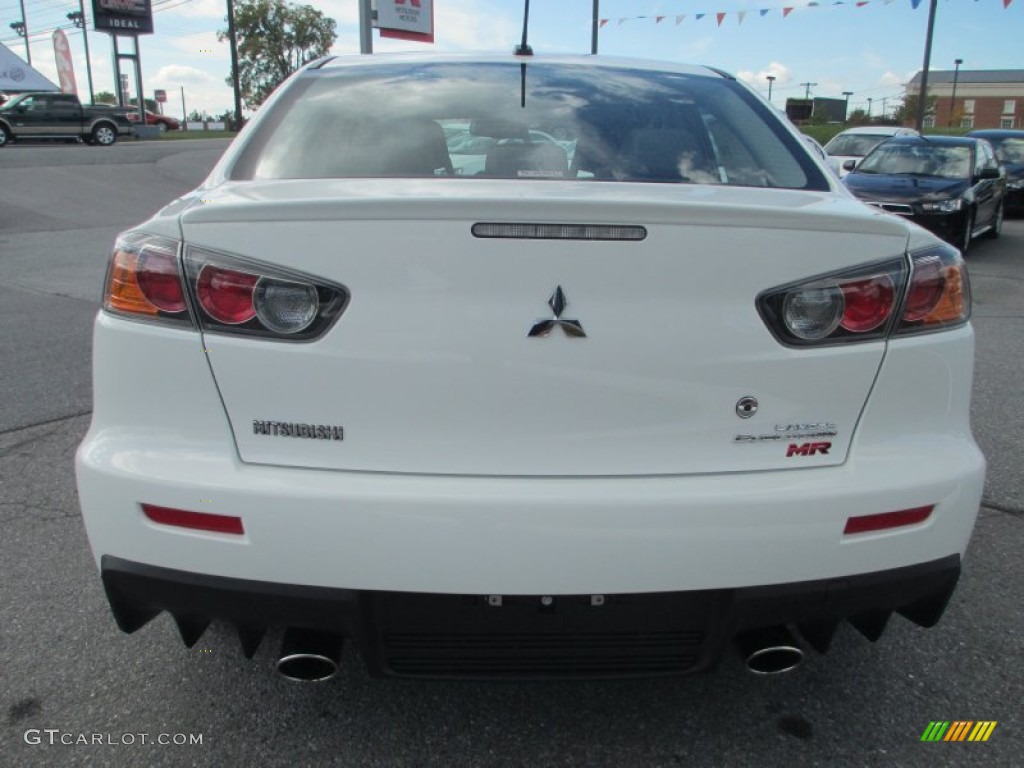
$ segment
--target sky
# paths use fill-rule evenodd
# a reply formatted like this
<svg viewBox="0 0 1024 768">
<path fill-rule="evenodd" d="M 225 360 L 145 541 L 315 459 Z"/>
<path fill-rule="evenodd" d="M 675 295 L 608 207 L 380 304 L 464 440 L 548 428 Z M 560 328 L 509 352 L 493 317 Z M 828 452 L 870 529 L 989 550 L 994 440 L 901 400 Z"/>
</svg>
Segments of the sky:
<svg viewBox="0 0 1024 768">
<path fill-rule="evenodd" d="M 842 98 L 842 91 L 851 91 L 850 109 L 871 107 L 874 115 L 894 109 L 903 92 L 903 86 L 922 66 L 930 0 L 742 0 L 600 0 L 600 17 L 609 21 L 600 29 L 599 54 L 711 65 L 737 75 L 767 96 L 767 75 L 773 74 L 772 99 L 780 104 L 787 97 L 809 95 Z M 155 33 L 140 38 L 144 90 L 150 98 L 155 88 L 168 91 L 167 113 L 181 117 L 183 88 L 186 108 L 218 114 L 232 108 L 231 91 L 225 80 L 231 70 L 228 44 L 217 41 L 217 29 L 225 29 L 226 0 L 153 0 Z M 953 70 L 955 58 L 963 59 L 962 69 L 1024 69 L 1024 0 L 946 0 L 938 0 L 931 70 Z M 523 0 L 434 0 L 436 44 L 380 39 L 374 31 L 374 51 L 510 52 L 521 36 Z M 536 53 L 590 53 L 592 0 L 531 0 L 529 40 Z M 58 26 L 66 31 L 74 56 L 79 95 L 88 102 L 83 34 L 67 22 L 66 13 L 78 10 L 78 0 L 24 0 L 34 67 L 57 83 L 51 34 Z M 338 38 L 331 52 L 350 55 L 359 51 L 358 0 L 310 0 L 309 4 L 336 20 Z M 95 91 L 113 90 L 110 41 L 106 33 L 88 33 Z M 8 25 L 21 18 L 19 0 L 0 0 L 0 41 L 24 58 L 25 44 Z M 91 29 L 91 3 L 86 0 L 85 9 Z"/>
</svg>

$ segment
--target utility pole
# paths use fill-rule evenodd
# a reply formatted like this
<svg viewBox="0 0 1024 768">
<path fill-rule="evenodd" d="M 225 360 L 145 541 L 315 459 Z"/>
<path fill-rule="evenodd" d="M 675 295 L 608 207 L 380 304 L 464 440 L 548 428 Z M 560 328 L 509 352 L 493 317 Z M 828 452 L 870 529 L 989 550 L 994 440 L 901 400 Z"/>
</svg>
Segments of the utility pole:
<svg viewBox="0 0 1024 768">
<path fill-rule="evenodd" d="M 592 19 L 591 52 L 592 55 L 596 55 L 598 51 L 599 23 L 599 0 L 593 0 Z"/>
<path fill-rule="evenodd" d="M 844 123 L 848 120 L 849 114 L 849 102 L 850 96 L 854 95 L 854 92 L 845 91 L 841 93 L 845 97 L 844 116 Z"/>
<path fill-rule="evenodd" d="M 882 105 L 881 113 L 881 117 L 884 121 L 887 115 L 887 101 L 889 97 L 884 97 L 881 99 Z"/>
<path fill-rule="evenodd" d="M 806 82 L 804 83 L 800 83 L 801 86 L 805 86 L 805 100 L 810 99 L 810 88 L 819 84 L 815 82 Z"/>
<path fill-rule="evenodd" d="M 952 127 L 954 121 L 955 103 L 958 80 L 959 69 L 964 59 L 957 58 L 955 61 L 955 68 L 954 77 L 950 107 L 950 112 L 949 116 L 948 127 Z"/>
<path fill-rule="evenodd" d="M 777 77 L 773 75 L 766 75 L 765 77 L 769 84 L 768 89 L 768 99 L 770 103 L 772 99 L 772 90 L 773 84 Z"/>
<path fill-rule="evenodd" d="M 88 82 L 90 98 L 90 103 L 95 104 L 95 99 L 91 67 L 87 27 L 82 0 L 79 0 L 79 11 L 66 14 L 66 17 L 78 28 L 82 30 L 84 43 Z"/>
<path fill-rule="evenodd" d="M 936 10 L 937 6 L 937 0 L 931 0 L 930 4 L 924 57 L 921 75 L 921 83 L 916 120 L 916 128 L 918 132 L 922 132 L 926 109 L 928 76 Z"/>
<path fill-rule="evenodd" d="M 371 0 L 358 0 L 359 4 L 360 44 L 360 52 L 363 54 L 372 54 L 373 50 L 372 25 L 372 17 Z"/>
<path fill-rule="evenodd" d="M 227 0 L 228 35 L 230 44 L 231 66 L 231 74 L 234 104 L 234 130 L 239 131 L 242 127 L 242 115 L 237 46 L 237 39 L 233 7 L 233 0 Z"/>
<path fill-rule="evenodd" d="M 872 114 L 872 106 L 873 100 L 872 96 L 867 98 L 868 106 L 868 118 L 871 118 Z"/>
<path fill-rule="evenodd" d="M 29 35 L 26 18 L 24 0 L 19 0 L 21 13 L 21 22 L 14 22 L 9 25 L 19 36 L 24 38 L 25 43 L 27 65 L 31 66 L 32 62 L 29 41 Z"/>
</svg>

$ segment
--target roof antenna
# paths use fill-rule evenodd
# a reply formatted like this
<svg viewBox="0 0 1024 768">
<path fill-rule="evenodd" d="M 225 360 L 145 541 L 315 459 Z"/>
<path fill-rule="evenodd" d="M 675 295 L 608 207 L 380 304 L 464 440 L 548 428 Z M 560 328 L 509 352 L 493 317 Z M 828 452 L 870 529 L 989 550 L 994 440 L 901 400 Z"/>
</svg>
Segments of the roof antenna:
<svg viewBox="0 0 1024 768">
<path fill-rule="evenodd" d="M 533 52 L 532 47 L 527 43 L 528 35 L 528 25 L 530 0 L 524 0 L 524 16 L 522 40 L 521 44 L 514 49 L 514 54 L 524 56 L 532 56 Z"/>
</svg>

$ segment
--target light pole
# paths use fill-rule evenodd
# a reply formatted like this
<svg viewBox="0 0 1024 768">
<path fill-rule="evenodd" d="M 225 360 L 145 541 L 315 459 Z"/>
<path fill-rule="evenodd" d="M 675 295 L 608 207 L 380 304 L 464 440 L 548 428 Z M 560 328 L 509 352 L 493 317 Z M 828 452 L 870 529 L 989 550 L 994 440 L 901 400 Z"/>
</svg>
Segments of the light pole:
<svg viewBox="0 0 1024 768">
<path fill-rule="evenodd" d="M 66 17 L 74 24 L 76 28 L 82 29 L 85 49 L 86 64 L 90 98 L 90 103 L 94 104 L 95 100 L 91 68 L 88 38 L 84 13 L 84 9 L 80 0 L 80 10 L 66 14 Z"/>
<path fill-rule="evenodd" d="M 845 97 L 844 116 L 844 123 L 847 121 L 849 113 L 849 102 L 850 96 L 854 95 L 854 92 L 845 91 L 841 93 Z"/>
<path fill-rule="evenodd" d="M 29 35 L 26 18 L 24 0 L 19 0 L 21 15 L 21 21 L 12 23 L 9 25 L 20 36 L 24 38 L 26 51 L 26 61 L 30 67 L 32 63 L 29 41 Z"/>
<path fill-rule="evenodd" d="M 592 56 L 598 54 L 598 42 L 600 21 L 599 16 L 600 12 L 599 7 L 599 0 L 593 0 L 592 9 L 591 51 Z"/>
<path fill-rule="evenodd" d="M 773 84 L 777 77 L 773 75 L 766 75 L 766 79 L 769 83 L 768 90 L 768 100 L 771 101 L 772 99 L 772 90 Z"/>
<path fill-rule="evenodd" d="M 868 115 L 869 121 L 872 116 L 872 104 L 873 100 L 872 96 L 867 98 L 868 106 Z"/>
<path fill-rule="evenodd" d="M 929 7 L 929 14 L 927 26 L 926 40 L 921 75 L 920 90 L 918 100 L 915 127 L 919 133 L 923 131 L 923 125 L 927 107 L 927 90 L 931 51 L 934 31 L 934 27 L 937 4 L 937 0 L 931 0 Z"/>
<path fill-rule="evenodd" d="M 952 127 L 954 120 L 955 103 L 959 69 L 964 60 L 957 58 L 955 61 L 955 68 L 954 77 L 950 107 L 950 112 L 949 116 L 948 127 Z"/>
</svg>

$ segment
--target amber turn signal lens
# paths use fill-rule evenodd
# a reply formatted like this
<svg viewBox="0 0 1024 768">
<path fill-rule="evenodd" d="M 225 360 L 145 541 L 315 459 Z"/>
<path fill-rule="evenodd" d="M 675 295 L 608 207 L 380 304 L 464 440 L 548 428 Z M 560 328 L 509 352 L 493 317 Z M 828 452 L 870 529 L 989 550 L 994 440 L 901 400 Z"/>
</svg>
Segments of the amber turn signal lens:
<svg viewBox="0 0 1024 768">
<path fill-rule="evenodd" d="M 966 316 L 966 300 L 963 289 L 963 264 L 946 266 L 943 270 L 944 275 L 944 291 L 933 309 L 924 318 L 924 324 L 937 323 L 946 323 L 959 321 Z"/>
<path fill-rule="evenodd" d="M 109 269 L 104 296 L 104 307 L 119 312 L 152 316 L 158 315 L 159 309 L 145 297 L 137 282 L 138 253 L 116 249 Z"/>
</svg>

